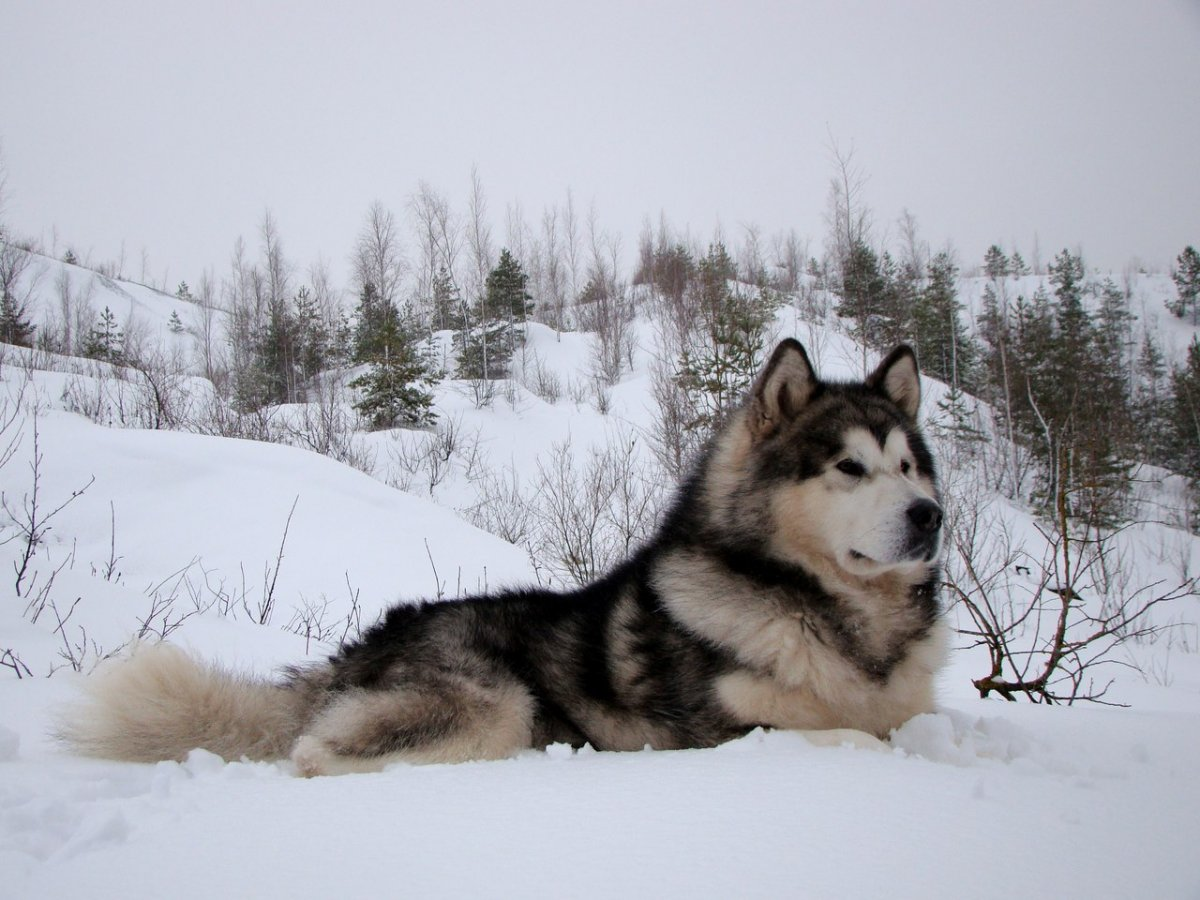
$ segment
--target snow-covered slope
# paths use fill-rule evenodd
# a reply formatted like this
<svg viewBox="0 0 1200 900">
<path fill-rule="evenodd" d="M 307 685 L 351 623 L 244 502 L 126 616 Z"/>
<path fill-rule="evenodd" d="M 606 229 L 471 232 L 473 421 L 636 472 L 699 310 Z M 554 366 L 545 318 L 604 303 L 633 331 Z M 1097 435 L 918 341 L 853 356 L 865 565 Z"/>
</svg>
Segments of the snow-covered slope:
<svg viewBox="0 0 1200 900">
<path fill-rule="evenodd" d="M 433 440 L 431 432 L 359 435 L 375 478 L 297 448 L 173 432 L 105 428 L 66 410 L 68 382 L 96 376 L 33 370 L 11 349 L 0 366 L 11 425 L 0 434 L 0 450 L 19 438 L 0 474 L 0 489 L 17 520 L 31 497 L 35 454 L 43 515 L 87 487 L 51 520 L 16 597 L 21 540 L 0 544 L 0 817 L 0 897 L 423 896 L 917 897 L 1110 896 L 1196 897 L 1200 879 L 1190 853 L 1200 838 L 1200 787 L 1194 756 L 1200 741 L 1200 611 L 1191 597 L 1162 614 L 1182 624 L 1171 636 L 1127 650 L 1143 672 L 1118 667 L 1112 697 L 1132 708 L 1044 707 L 979 699 L 969 681 L 987 664 L 977 650 L 956 649 L 940 682 L 940 712 L 911 721 L 894 736 L 890 752 L 811 745 L 796 734 L 759 732 L 712 751 L 605 754 L 559 747 L 502 762 L 392 769 L 380 774 L 299 781 L 284 764 L 227 764 L 199 750 L 182 764 L 135 765 L 71 758 L 47 736 L 55 714 L 99 656 L 115 651 L 140 630 L 183 643 L 205 657 L 258 672 L 323 654 L 348 628 L 396 600 L 546 578 L 519 549 L 471 526 L 460 516 L 478 502 L 478 466 L 517 473 L 529 494 L 553 445 L 569 440 L 580 455 L 620 434 L 642 451 L 655 410 L 648 394 L 653 331 L 643 320 L 636 368 L 611 389 L 606 416 L 564 386 L 585 376 L 591 337 L 532 329 L 528 352 L 564 382 L 562 399 L 551 403 L 520 387 L 489 410 L 477 410 L 461 386 L 447 381 L 437 391 L 441 420 L 460 423 L 463 445 L 436 486 L 416 476 L 405 493 L 384 484 L 399 473 L 394 447 Z M 1195 538 L 1153 522 L 1121 535 L 1120 567 L 1146 584 L 1200 568 Z M 859 375 L 862 353 L 837 330 L 804 321 L 790 308 L 779 315 L 779 330 L 800 336 L 828 376 Z M 1034 553 L 1041 539 L 1027 512 L 994 496 L 956 492 Z M 180 300 L 119 285 L 161 331 Z M 942 386 L 929 384 L 924 408 L 933 425 Z M 259 624 L 267 593 L 275 599 L 267 624 Z M 96 303 L 113 305 L 100 284 Z"/>
</svg>

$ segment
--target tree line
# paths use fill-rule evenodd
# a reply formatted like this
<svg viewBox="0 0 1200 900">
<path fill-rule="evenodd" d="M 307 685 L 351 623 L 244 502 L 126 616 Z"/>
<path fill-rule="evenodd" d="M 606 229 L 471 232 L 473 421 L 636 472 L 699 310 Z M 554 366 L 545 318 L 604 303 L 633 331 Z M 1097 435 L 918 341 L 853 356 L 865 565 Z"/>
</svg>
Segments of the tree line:
<svg viewBox="0 0 1200 900">
<path fill-rule="evenodd" d="M 471 383 L 481 404 L 511 372 L 529 321 L 597 333 L 594 370 L 599 394 L 632 364 L 631 324 L 638 309 L 659 319 L 662 363 L 654 386 L 664 423 L 654 443 L 671 470 L 681 470 L 709 429 L 737 402 L 762 360 L 774 312 L 792 302 L 811 317 L 834 312 L 867 353 L 908 341 L 916 348 L 924 372 L 950 386 L 941 415 L 958 440 L 984 441 L 986 431 L 964 398 L 975 394 L 996 412 L 991 427 L 1017 449 L 994 470 L 998 488 L 1045 505 L 1065 491 L 1076 513 L 1116 521 L 1123 512 L 1135 463 L 1152 462 L 1200 482 L 1200 344 L 1193 343 L 1183 364 L 1170 366 L 1152 328 L 1136 329 L 1129 286 L 1088 277 L 1080 254 L 1063 249 L 1038 279 L 1021 254 L 993 245 L 978 265 L 986 284 L 972 323 L 959 296 L 960 267 L 952 251 L 929 252 L 906 213 L 891 247 L 872 239 L 871 213 L 862 202 L 862 178 L 841 155 L 831 185 L 826 242 L 819 259 L 793 231 L 765 238 L 749 227 L 736 247 L 719 234 L 706 246 L 674 232 L 664 219 L 642 227 L 630 280 L 622 279 L 620 240 L 599 227 L 594 210 L 582 218 L 570 194 L 532 226 L 510 207 L 504 245 L 497 248 L 482 187 L 474 173 L 466 212 L 456 214 L 445 197 L 423 183 L 407 205 L 408 238 L 393 213 L 377 203 L 369 209 L 350 256 L 352 309 L 345 309 L 325 265 L 302 271 L 284 255 L 278 226 L 268 212 L 261 223 L 256 260 L 239 239 L 223 278 L 206 272 L 195 290 L 182 282 L 175 293 L 201 310 L 193 323 L 172 322 L 172 330 L 194 332 L 208 376 L 220 394 L 242 411 L 305 400 L 328 371 L 354 367 L 355 407 L 370 427 L 421 426 L 432 421 L 432 386 L 447 373 Z M 107 307 L 93 320 L 68 321 L 69 287 L 63 289 L 64 320 L 56 334 L 33 323 L 20 277 L 29 256 L 8 236 L 0 244 L 0 340 L 122 363 L 125 354 L 122 327 Z M 1171 312 L 1194 325 L 1200 312 L 1200 254 L 1188 246 L 1176 260 Z M 218 311 L 227 317 L 223 334 L 214 322 Z"/>
</svg>

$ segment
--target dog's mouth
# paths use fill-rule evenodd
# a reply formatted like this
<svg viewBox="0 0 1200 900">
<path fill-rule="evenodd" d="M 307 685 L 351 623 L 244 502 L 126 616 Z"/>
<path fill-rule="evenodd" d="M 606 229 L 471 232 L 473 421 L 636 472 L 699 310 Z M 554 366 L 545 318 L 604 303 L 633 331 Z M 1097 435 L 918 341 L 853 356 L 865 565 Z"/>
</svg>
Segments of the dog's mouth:
<svg viewBox="0 0 1200 900">
<path fill-rule="evenodd" d="M 889 563 L 885 563 L 878 559 L 855 549 L 850 548 L 847 554 L 849 560 L 855 563 L 877 566 L 932 562 L 937 556 L 939 549 L 939 544 L 937 540 L 923 542 L 917 546 L 910 548 L 907 553 Z"/>
</svg>

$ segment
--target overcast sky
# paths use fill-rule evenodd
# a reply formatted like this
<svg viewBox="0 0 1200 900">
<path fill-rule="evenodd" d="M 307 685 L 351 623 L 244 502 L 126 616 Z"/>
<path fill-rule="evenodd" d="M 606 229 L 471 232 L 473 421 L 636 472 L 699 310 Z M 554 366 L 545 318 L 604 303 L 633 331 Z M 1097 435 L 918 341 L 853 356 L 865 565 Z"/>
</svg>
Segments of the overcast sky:
<svg viewBox="0 0 1200 900">
<path fill-rule="evenodd" d="M 137 275 L 144 248 L 156 279 L 195 281 L 207 265 L 223 273 L 236 236 L 253 241 L 265 208 L 275 213 L 287 254 L 302 265 L 322 255 L 341 270 L 370 203 L 378 199 L 399 214 L 422 178 L 462 205 L 476 165 L 501 235 L 505 205 L 518 201 L 531 222 L 572 190 L 578 206 L 594 203 L 602 223 L 633 249 L 644 217 L 665 216 L 705 241 L 719 224 L 734 242 L 749 222 L 766 232 L 793 227 L 820 250 L 835 138 L 868 176 L 865 195 L 881 235 L 907 207 L 935 248 L 951 242 L 965 265 L 975 264 L 991 241 L 1017 247 L 1029 259 L 1036 236 L 1044 259 L 1065 246 L 1082 248 L 1087 263 L 1120 269 L 1134 257 L 1165 269 L 1184 245 L 1200 239 L 1200 0 L 1037 2 L 705 2 L 505 3 L 403 2 L 75 2 L 0 0 L 0 139 L 8 176 L 7 222 L 16 233 L 57 238 L 96 263 L 126 253 L 126 273 Z"/>
</svg>

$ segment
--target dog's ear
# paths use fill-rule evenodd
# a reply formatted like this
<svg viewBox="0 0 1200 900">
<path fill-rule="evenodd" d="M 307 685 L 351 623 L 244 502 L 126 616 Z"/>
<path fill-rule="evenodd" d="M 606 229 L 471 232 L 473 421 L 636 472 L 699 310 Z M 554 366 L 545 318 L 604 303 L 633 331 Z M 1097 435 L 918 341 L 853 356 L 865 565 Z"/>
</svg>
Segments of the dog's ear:
<svg viewBox="0 0 1200 900">
<path fill-rule="evenodd" d="M 867 387 L 880 391 L 891 400 L 912 420 L 916 418 L 920 402 L 920 380 L 916 356 L 911 347 L 902 344 L 896 347 L 866 380 Z"/>
<path fill-rule="evenodd" d="M 763 438 L 774 432 L 782 423 L 795 416 L 810 400 L 818 384 L 818 379 L 802 345 L 790 338 L 780 343 L 754 384 L 751 395 L 749 426 L 756 438 Z"/>
</svg>

